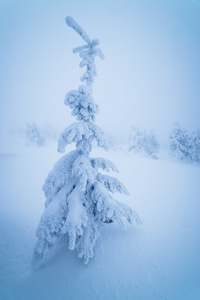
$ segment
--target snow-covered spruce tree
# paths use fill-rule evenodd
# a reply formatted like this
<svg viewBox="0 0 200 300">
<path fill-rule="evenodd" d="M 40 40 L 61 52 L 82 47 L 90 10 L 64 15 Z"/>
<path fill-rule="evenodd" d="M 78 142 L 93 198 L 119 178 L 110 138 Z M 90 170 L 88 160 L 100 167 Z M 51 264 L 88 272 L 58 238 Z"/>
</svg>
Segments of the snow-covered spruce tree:
<svg viewBox="0 0 200 300">
<path fill-rule="evenodd" d="M 86 44 L 73 50 L 74 53 L 79 53 L 81 60 L 80 67 L 86 67 L 86 70 L 80 80 L 86 83 L 79 86 L 78 90 L 73 90 L 68 93 L 65 98 L 65 104 L 72 109 L 72 115 L 76 116 L 77 122 L 66 128 L 61 135 L 58 142 L 58 151 L 62 153 L 65 152 L 65 147 L 71 143 L 75 143 L 76 149 L 63 156 L 55 165 L 53 169 L 48 175 L 43 187 L 44 192 L 46 197 L 45 210 L 41 218 L 37 231 L 38 240 L 34 249 L 33 262 L 34 266 L 41 262 L 52 247 L 62 240 L 66 241 L 70 250 L 76 249 L 80 258 L 84 257 L 84 262 L 88 263 L 89 259 L 93 256 L 94 247 L 99 234 L 99 226 L 104 223 L 117 222 L 122 229 L 126 229 L 128 224 L 132 224 L 134 220 L 139 224 L 141 223 L 140 219 L 136 212 L 124 204 L 115 200 L 112 195 L 115 192 L 128 194 L 124 185 L 115 178 L 110 176 L 101 174 L 100 169 L 107 172 L 111 170 L 117 172 L 117 169 L 111 161 L 101 158 L 91 158 L 90 153 L 92 149 L 92 142 L 95 140 L 98 146 L 108 150 L 108 142 L 102 130 L 94 123 L 98 108 L 92 96 L 92 85 L 96 76 L 95 59 L 96 55 L 103 59 L 103 54 L 98 47 L 99 41 L 95 39 L 91 40 L 84 30 L 70 17 L 66 17 L 66 24 L 71 27 L 82 37 Z"/>
<path fill-rule="evenodd" d="M 129 139 L 129 151 L 133 150 L 135 152 L 142 152 L 144 143 L 144 132 L 139 129 L 140 128 L 132 127 L 130 132 Z"/>
<path fill-rule="evenodd" d="M 143 131 L 138 128 L 132 127 L 130 132 L 129 139 L 129 151 L 133 150 L 136 153 L 141 153 L 154 159 L 158 159 L 159 145 L 159 144 L 155 135 L 153 134 L 148 134 L 144 131 Z"/>
<path fill-rule="evenodd" d="M 192 162 L 197 162 L 199 165 L 200 161 L 200 130 L 199 130 L 192 132 L 189 142 L 189 152 L 190 158 Z"/>
<path fill-rule="evenodd" d="M 169 136 L 169 139 L 170 153 L 172 157 L 176 158 L 181 160 L 185 158 L 189 158 L 190 156 L 190 138 L 187 132 L 182 125 L 179 124 L 179 122 L 177 122 L 171 132 Z"/>
<path fill-rule="evenodd" d="M 43 135 L 35 123 L 30 124 L 29 122 L 27 125 L 26 123 L 25 137 L 25 141 L 27 146 L 34 146 L 41 147 L 45 145 L 45 139 Z"/>
<path fill-rule="evenodd" d="M 146 142 L 144 146 L 144 150 L 147 155 L 154 159 L 158 159 L 158 155 L 160 146 L 156 137 L 155 134 L 151 133 L 153 134 L 146 135 Z"/>
</svg>

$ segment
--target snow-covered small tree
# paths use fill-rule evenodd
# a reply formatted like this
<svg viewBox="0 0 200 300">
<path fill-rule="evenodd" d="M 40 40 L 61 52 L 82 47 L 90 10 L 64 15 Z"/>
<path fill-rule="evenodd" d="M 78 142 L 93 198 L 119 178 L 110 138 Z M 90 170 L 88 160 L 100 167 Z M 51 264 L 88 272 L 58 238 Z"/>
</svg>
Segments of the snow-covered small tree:
<svg viewBox="0 0 200 300">
<path fill-rule="evenodd" d="M 146 135 L 146 141 L 144 145 L 144 150 L 147 155 L 154 159 L 158 159 L 158 155 L 159 149 L 160 147 L 157 139 L 155 135 L 155 134 L 151 133 L 153 134 Z"/>
<path fill-rule="evenodd" d="M 80 80 L 86 83 L 79 86 L 78 90 L 73 90 L 67 93 L 64 103 L 72 109 L 72 114 L 78 121 L 66 128 L 60 136 L 58 143 L 58 151 L 62 153 L 65 152 L 65 148 L 68 144 L 75 143 L 76 150 L 72 151 L 65 155 L 57 162 L 52 170 L 48 175 L 43 187 L 46 198 L 45 206 L 45 210 L 41 218 L 37 231 L 38 240 L 34 250 L 33 263 L 37 264 L 42 260 L 52 247 L 62 240 L 67 241 L 70 250 L 76 249 L 79 257 L 84 258 L 84 262 L 88 263 L 89 259 L 93 256 L 93 250 L 99 235 L 99 226 L 104 223 L 117 222 L 123 230 L 135 221 L 139 224 L 141 223 L 140 219 L 136 212 L 124 204 L 114 199 L 112 194 L 116 192 L 128 194 L 128 192 L 122 183 L 114 177 L 103 174 L 99 170 L 117 172 L 116 166 L 110 161 L 103 158 L 92 158 L 90 155 L 92 148 L 92 142 L 96 141 L 97 145 L 107 150 L 109 149 L 109 144 L 102 130 L 94 123 L 96 114 L 98 113 L 98 107 L 95 103 L 92 94 L 92 85 L 96 76 L 95 59 L 96 55 L 103 59 L 103 54 L 98 47 L 99 41 L 95 39 L 91 40 L 84 30 L 70 17 L 66 17 L 66 24 L 71 27 L 82 37 L 86 44 L 73 50 L 74 53 L 79 53 L 81 60 L 80 67 L 86 67 L 86 70 Z"/>
<path fill-rule="evenodd" d="M 155 135 L 153 134 L 147 134 L 144 130 L 140 130 L 139 128 L 132 127 L 130 132 L 129 141 L 129 151 L 133 150 L 136 153 L 141 153 L 154 159 L 158 159 L 159 145 L 159 144 Z"/>
<path fill-rule="evenodd" d="M 25 141 L 27 146 L 34 146 L 41 147 L 45 145 L 45 139 L 43 135 L 35 123 L 28 123 L 27 125 L 26 123 L 25 137 Z"/>
<path fill-rule="evenodd" d="M 129 151 L 134 150 L 134 152 L 142 152 L 144 143 L 144 132 L 139 129 L 140 128 L 132 127 L 130 132 L 129 139 Z"/>
<path fill-rule="evenodd" d="M 193 162 L 195 162 L 200 163 L 200 130 L 196 130 L 198 131 L 194 131 L 191 135 L 189 142 L 189 154 L 192 161 Z"/>
<path fill-rule="evenodd" d="M 180 159 L 189 158 L 190 156 L 190 138 L 187 132 L 184 127 L 177 122 L 171 132 L 169 136 L 169 139 L 170 153 L 172 157 Z"/>
</svg>

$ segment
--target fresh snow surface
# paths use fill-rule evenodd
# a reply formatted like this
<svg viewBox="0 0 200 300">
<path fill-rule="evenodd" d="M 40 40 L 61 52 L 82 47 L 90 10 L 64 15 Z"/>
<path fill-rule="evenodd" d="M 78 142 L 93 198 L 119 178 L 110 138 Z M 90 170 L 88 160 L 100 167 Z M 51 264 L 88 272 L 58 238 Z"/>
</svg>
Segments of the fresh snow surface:
<svg viewBox="0 0 200 300">
<path fill-rule="evenodd" d="M 165 153 L 160 154 L 160 160 L 155 160 L 122 150 L 118 152 L 106 152 L 102 150 L 93 150 L 92 157 L 103 157 L 111 160 L 119 170 L 118 179 L 124 183 L 130 194 L 129 196 L 116 195 L 116 199 L 123 201 L 138 212 L 143 221 L 143 225 L 130 227 L 125 231 L 120 230 L 116 224 L 106 224 L 101 228 L 101 232 L 95 248 L 95 254 L 88 265 L 84 265 L 82 260 L 78 258 L 76 252 L 68 250 L 67 246 L 61 245 L 52 251 L 47 262 L 37 270 L 31 270 L 31 264 L 33 249 L 36 241 L 35 232 L 44 209 L 45 198 L 41 188 L 48 173 L 61 155 L 56 152 L 56 145 L 52 145 L 47 148 L 25 148 L 14 152 L 3 151 L 0 155 L 0 197 L 1 201 L 0 220 L 0 300 L 45 300 L 85 300 L 107 299 L 164 300 L 196 300 L 200 299 L 200 220 L 199 216 L 200 208 L 200 166 L 179 162 L 168 157 Z M 68 145 L 66 151 L 73 149 Z"/>
</svg>

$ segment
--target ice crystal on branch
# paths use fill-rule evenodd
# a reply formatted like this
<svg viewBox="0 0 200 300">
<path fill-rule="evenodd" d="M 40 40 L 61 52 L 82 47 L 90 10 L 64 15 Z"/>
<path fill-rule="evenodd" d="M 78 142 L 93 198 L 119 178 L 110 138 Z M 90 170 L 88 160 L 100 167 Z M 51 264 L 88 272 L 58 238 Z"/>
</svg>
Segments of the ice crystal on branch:
<svg viewBox="0 0 200 300">
<path fill-rule="evenodd" d="M 79 122 L 73 123 L 62 132 L 58 141 L 58 151 L 64 153 L 67 145 L 74 142 L 76 149 L 65 155 L 57 162 L 52 170 L 47 177 L 43 189 L 46 197 L 45 210 L 41 218 L 37 231 L 38 240 L 34 250 L 33 263 L 37 265 L 42 261 L 51 248 L 62 240 L 67 241 L 69 250 L 76 249 L 79 257 L 83 258 L 86 264 L 94 253 L 94 249 L 99 233 L 99 227 L 104 223 L 117 222 L 122 229 L 126 229 L 127 225 L 132 224 L 135 220 L 139 225 L 141 222 L 139 216 L 130 208 L 118 201 L 114 199 L 112 194 L 116 192 L 125 194 L 129 194 L 122 183 L 114 177 L 99 173 L 99 169 L 109 172 L 111 170 L 118 173 L 117 167 L 110 161 L 102 158 L 90 158 L 90 153 L 92 150 L 92 143 L 95 141 L 97 145 L 109 151 L 109 143 L 101 128 L 94 123 L 96 114 L 98 113 L 98 107 L 92 96 L 92 84 L 96 75 L 95 59 L 96 55 L 103 59 L 102 51 L 98 47 L 99 41 L 90 39 L 86 32 L 70 17 L 66 17 L 66 24 L 71 27 L 82 37 L 86 44 L 80 47 L 75 48 L 73 52 L 78 53 L 82 59 L 79 67 L 86 67 L 86 70 L 81 79 L 87 83 L 79 86 L 78 90 L 71 91 L 66 95 L 64 103 L 72 109 L 72 114 Z"/>
</svg>

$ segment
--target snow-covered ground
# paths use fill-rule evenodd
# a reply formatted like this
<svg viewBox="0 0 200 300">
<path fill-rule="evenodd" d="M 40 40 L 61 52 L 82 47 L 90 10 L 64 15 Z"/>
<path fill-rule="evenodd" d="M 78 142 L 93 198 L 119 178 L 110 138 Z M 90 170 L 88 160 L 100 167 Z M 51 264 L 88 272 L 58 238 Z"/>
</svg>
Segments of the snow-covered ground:
<svg viewBox="0 0 200 300">
<path fill-rule="evenodd" d="M 37 270 L 32 270 L 30 266 L 33 248 L 36 241 L 35 231 L 42 213 L 45 199 L 41 188 L 48 173 L 61 155 L 56 152 L 56 143 L 43 148 L 26 148 L 10 151 L 3 149 L 0 155 L 0 197 L 1 201 L 0 220 L 0 299 L 49 300 L 82 300 L 111 299 L 160 300 L 165 299 L 196 300 L 200 299 L 200 167 L 196 165 L 183 163 L 170 159 L 166 153 L 162 153 L 159 160 L 154 160 L 123 150 L 116 152 L 106 152 L 99 150 L 95 150 L 92 156 L 101 156 L 109 159 L 115 163 L 120 172 L 118 177 L 125 185 L 130 192 L 130 196 L 115 196 L 138 212 L 143 221 L 143 226 L 129 227 L 127 231 L 121 231 L 116 224 L 106 224 L 101 229 L 101 235 L 97 242 L 94 258 L 86 266 L 77 256 L 76 251 L 71 252 L 63 245 L 54 250 L 47 263 Z"/>
</svg>

